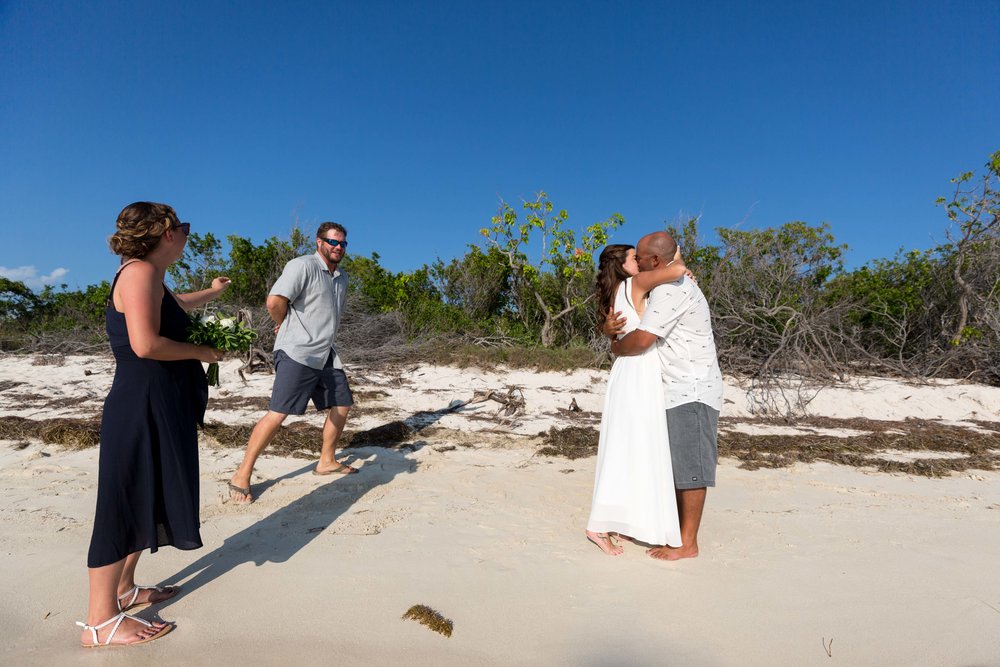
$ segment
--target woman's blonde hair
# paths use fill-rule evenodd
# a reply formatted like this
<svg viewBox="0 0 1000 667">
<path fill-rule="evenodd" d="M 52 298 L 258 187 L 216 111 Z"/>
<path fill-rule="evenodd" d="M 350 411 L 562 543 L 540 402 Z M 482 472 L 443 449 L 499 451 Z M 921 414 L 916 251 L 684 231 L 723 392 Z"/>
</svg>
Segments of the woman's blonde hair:
<svg viewBox="0 0 1000 667">
<path fill-rule="evenodd" d="M 123 208 L 117 219 L 115 233 L 108 240 L 110 250 L 124 259 L 143 258 L 155 247 L 159 240 L 168 229 L 179 226 L 180 222 L 173 208 L 165 204 L 146 202 L 135 202 Z"/>
</svg>

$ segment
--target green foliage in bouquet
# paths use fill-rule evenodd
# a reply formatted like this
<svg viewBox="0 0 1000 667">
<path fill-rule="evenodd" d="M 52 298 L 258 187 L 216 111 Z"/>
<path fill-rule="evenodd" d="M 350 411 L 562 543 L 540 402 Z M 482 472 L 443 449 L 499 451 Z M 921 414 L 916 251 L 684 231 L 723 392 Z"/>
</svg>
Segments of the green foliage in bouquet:
<svg viewBox="0 0 1000 667">
<path fill-rule="evenodd" d="M 206 315 L 192 322 L 188 329 L 188 342 L 201 345 L 207 345 L 224 352 L 244 352 L 250 349 L 252 343 L 257 337 L 256 333 L 235 317 L 220 317 L 216 315 Z M 214 362 L 209 365 L 207 373 L 208 382 L 210 386 L 219 386 L 219 364 Z"/>
</svg>

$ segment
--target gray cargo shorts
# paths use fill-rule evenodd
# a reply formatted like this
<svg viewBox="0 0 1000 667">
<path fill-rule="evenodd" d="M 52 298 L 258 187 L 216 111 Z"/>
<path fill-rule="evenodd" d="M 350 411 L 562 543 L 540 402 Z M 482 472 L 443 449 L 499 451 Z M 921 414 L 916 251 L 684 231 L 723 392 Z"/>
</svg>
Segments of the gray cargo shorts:
<svg viewBox="0 0 1000 667">
<path fill-rule="evenodd" d="M 314 369 L 291 359 L 282 349 L 274 352 L 275 376 L 269 408 L 272 412 L 297 415 L 305 414 L 310 398 L 317 410 L 321 411 L 336 406 L 353 406 L 353 398 L 345 372 L 341 369 L 333 369 L 333 355 L 329 357 L 323 369 Z"/>
<path fill-rule="evenodd" d="M 675 488 L 683 490 L 715 486 L 717 459 L 717 439 L 719 411 L 699 402 L 693 402 L 667 409 L 666 415 Z"/>
</svg>

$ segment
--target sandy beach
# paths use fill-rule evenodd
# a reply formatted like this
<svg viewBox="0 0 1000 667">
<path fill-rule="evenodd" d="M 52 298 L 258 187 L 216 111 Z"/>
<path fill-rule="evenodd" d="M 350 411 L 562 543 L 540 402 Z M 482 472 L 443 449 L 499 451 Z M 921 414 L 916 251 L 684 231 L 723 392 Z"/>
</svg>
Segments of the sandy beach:
<svg viewBox="0 0 1000 667">
<path fill-rule="evenodd" d="M 595 370 L 555 373 L 414 366 L 392 370 L 349 369 L 359 404 L 347 427 L 356 432 L 403 420 L 410 430 L 394 447 L 367 446 L 359 435 L 344 454 L 362 473 L 348 477 L 314 477 L 309 453 L 262 456 L 252 486 L 258 501 L 247 507 L 230 504 L 224 485 L 243 453 L 203 434 L 201 446 L 202 549 L 186 552 L 167 547 L 140 561 L 141 584 L 182 584 L 182 595 L 138 613 L 178 624 L 171 636 L 139 647 L 83 651 L 73 622 L 85 616 L 87 589 L 85 563 L 96 492 L 98 448 L 69 449 L 34 438 L 0 440 L 0 624 L 6 635 L 0 662 L 11 665 L 100 664 L 594 665 L 1000 665 L 1000 582 L 994 561 L 1000 550 L 1000 472 L 972 468 L 932 477 L 817 461 L 749 470 L 736 458 L 723 458 L 700 531 L 701 557 L 672 563 L 651 560 L 637 545 L 626 544 L 623 557 L 609 558 L 584 539 L 596 458 L 540 457 L 541 432 L 572 426 L 598 426 L 606 373 Z M 1000 388 L 949 381 L 917 385 L 869 378 L 819 392 L 809 405 L 811 415 L 827 418 L 828 425 L 758 423 L 742 383 L 727 377 L 723 432 L 846 438 L 863 431 L 858 421 L 924 419 L 981 433 L 1000 432 Z M 0 356 L 0 418 L 85 420 L 97 417 L 114 371 L 110 357 Z M 253 374 L 244 386 L 231 360 L 222 365 L 223 386 L 212 390 L 207 423 L 249 426 L 259 417 L 273 377 Z M 454 623 L 450 638 L 401 616 L 414 604 L 429 605 Z M 962 457 L 963 451 L 911 452 L 900 442 L 882 452 L 885 460 Z M 509 416 L 495 399 L 454 407 L 489 391 L 524 398 L 524 407 Z M 312 413 L 296 421 L 318 426 L 323 417 Z"/>
</svg>

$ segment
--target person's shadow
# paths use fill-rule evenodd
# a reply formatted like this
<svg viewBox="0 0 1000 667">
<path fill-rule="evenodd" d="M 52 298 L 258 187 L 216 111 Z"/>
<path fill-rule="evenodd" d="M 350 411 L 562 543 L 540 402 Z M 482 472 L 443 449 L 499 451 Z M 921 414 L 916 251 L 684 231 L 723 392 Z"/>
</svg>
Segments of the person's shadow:
<svg viewBox="0 0 1000 667">
<path fill-rule="evenodd" d="M 406 452 L 373 447 L 374 455 L 358 474 L 344 476 L 319 487 L 226 539 L 221 545 L 165 580 L 161 585 L 184 584 L 181 594 L 171 599 L 171 603 L 245 563 L 252 562 L 258 566 L 268 562 L 283 562 L 288 560 L 328 528 L 374 487 L 390 483 L 398 474 L 415 472 L 418 463 L 407 458 L 406 453 L 420 448 L 424 443 L 410 442 Z M 316 465 L 310 464 L 285 476 L 290 477 L 306 473 Z"/>
<path fill-rule="evenodd" d="M 344 476 L 321 486 L 228 538 L 220 546 L 165 580 L 160 585 L 184 584 L 182 592 L 166 603 L 172 602 L 227 573 L 243 563 L 252 562 L 258 566 L 268 562 L 285 562 L 324 531 L 373 488 L 390 483 L 398 474 L 414 472 L 419 464 L 406 455 L 423 447 L 427 443 L 410 439 L 445 415 L 461 410 L 470 402 L 453 401 L 448 407 L 433 411 L 420 411 L 401 421 L 394 421 L 353 435 L 345 445 L 355 456 L 364 457 L 369 449 L 374 453 L 358 473 Z M 305 474 L 315 468 L 315 462 L 254 487 L 257 498 L 267 489 L 282 480 Z"/>
</svg>

